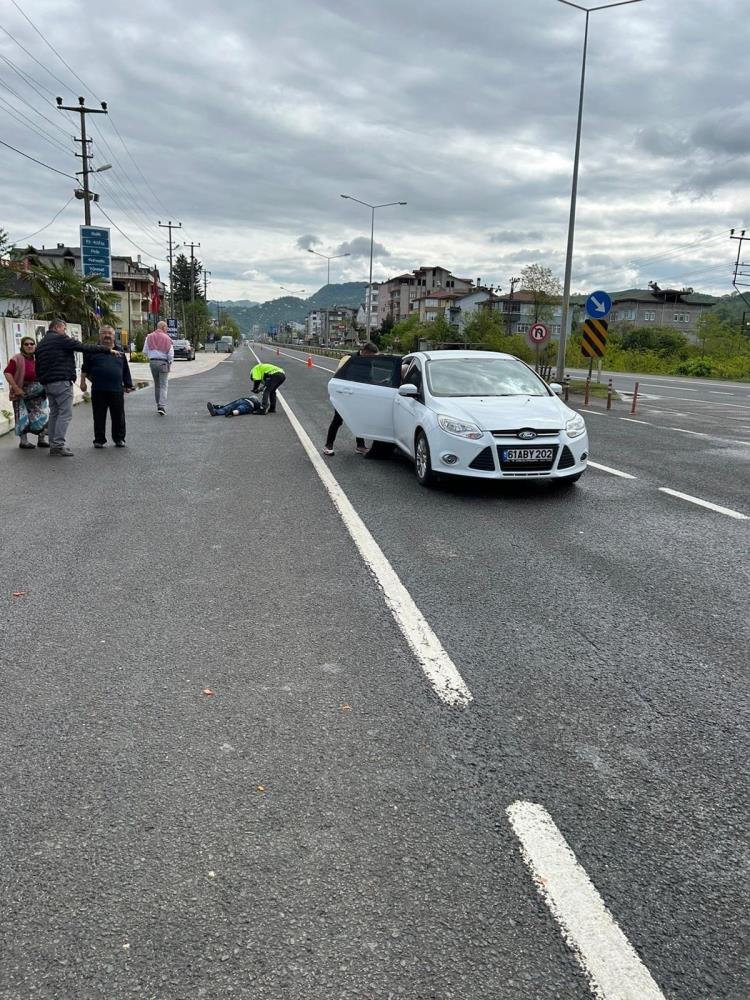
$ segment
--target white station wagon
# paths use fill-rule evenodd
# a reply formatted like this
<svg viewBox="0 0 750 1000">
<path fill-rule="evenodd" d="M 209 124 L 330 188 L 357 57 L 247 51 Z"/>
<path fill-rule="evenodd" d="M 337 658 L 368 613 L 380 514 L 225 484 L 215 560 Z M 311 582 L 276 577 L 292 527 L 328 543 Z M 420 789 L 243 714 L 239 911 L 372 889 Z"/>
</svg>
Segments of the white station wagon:
<svg viewBox="0 0 750 1000">
<path fill-rule="evenodd" d="M 500 480 L 544 479 L 572 485 L 586 469 L 589 448 L 585 421 L 559 398 L 560 385 L 547 385 L 526 363 L 511 355 L 496 352 L 451 350 L 417 352 L 404 357 L 381 355 L 369 358 L 354 354 L 329 382 L 329 399 L 355 436 L 396 445 L 415 462 L 416 476 L 422 485 L 431 485 L 437 473 Z"/>
</svg>

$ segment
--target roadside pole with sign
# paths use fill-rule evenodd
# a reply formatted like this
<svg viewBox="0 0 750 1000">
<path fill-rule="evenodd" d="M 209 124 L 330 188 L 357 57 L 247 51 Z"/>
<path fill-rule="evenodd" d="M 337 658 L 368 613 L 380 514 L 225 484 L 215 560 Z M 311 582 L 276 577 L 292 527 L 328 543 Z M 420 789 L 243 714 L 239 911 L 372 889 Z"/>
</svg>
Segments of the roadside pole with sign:
<svg viewBox="0 0 750 1000">
<path fill-rule="evenodd" d="M 531 345 L 535 347 L 536 353 L 535 369 L 538 373 L 540 366 L 540 350 L 543 345 L 548 342 L 550 335 L 549 328 L 543 323 L 539 322 L 535 322 L 530 328 L 528 332 L 528 338 Z"/>
<path fill-rule="evenodd" d="M 589 357 L 589 364 L 588 379 L 591 379 L 594 357 L 601 358 L 605 353 L 608 331 L 608 321 L 606 317 L 610 314 L 612 304 L 610 296 L 605 291 L 597 291 L 588 296 L 586 303 L 586 311 L 587 317 L 583 325 L 581 349 L 584 356 Z"/>
</svg>

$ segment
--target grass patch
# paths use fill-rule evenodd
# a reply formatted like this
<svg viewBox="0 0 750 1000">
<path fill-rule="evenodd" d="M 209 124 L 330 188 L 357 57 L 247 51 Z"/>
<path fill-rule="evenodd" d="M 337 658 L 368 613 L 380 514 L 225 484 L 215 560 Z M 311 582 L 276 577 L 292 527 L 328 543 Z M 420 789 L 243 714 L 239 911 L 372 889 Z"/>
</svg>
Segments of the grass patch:
<svg viewBox="0 0 750 1000">
<path fill-rule="evenodd" d="M 589 394 L 590 398 L 602 398 L 606 399 L 608 394 L 608 386 L 606 382 L 599 383 L 592 381 L 590 384 L 590 389 Z M 586 380 L 582 379 L 570 379 L 568 384 L 569 388 L 569 394 L 583 397 L 585 394 L 585 388 Z M 613 388 L 613 399 L 619 398 L 615 390 Z"/>
</svg>

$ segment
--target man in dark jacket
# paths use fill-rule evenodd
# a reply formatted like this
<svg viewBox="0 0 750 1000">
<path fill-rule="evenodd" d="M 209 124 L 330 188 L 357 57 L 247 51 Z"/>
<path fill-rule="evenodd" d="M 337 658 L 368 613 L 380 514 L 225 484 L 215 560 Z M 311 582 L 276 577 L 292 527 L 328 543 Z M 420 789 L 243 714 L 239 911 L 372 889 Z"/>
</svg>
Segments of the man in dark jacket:
<svg viewBox="0 0 750 1000">
<path fill-rule="evenodd" d="M 118 350 L 113 354 L 88 354 L 84 358 L 81 374 L 80 387 L 84 393 L 87 387 L 86 379 L 91 380 L 91 398 L 94 427 L 94 448 L 101 449 L 106 446 L 106 422 L 108 410 L 110 414 L 113 441 L 116 447 L 125 447 L 126 429 L 124 395 L 133 391 L 132 379 L 127 359 L 123 351 Z M 115 347 L 115 332 L 112 326 L 104 325 L 99 330 L 99 343 L 111 349 Z"/>
<path fill-rule="evenodd" d="M 118 352 L 101 344 L 92 345 L 84 344 L 67 335 L 65 321 L 55 319 L 37 346 L 36 357 L 37 378 L 45 388 L 49 403 L 49 440 L 51 457 L 70 457 L 74 454 L 65 445 L 65 438 L 72 416 L 74 394 L 73 388 L 76 378 L 74 352 L 101 354 L 112 354 Z"/>
</svg>

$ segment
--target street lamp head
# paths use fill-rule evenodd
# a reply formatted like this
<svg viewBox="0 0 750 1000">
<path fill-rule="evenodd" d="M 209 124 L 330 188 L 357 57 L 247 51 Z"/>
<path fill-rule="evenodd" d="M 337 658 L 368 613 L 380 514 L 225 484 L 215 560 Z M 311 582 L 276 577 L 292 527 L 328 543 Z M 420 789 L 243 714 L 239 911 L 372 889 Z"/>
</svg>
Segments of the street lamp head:
<svg viewBox="0 0 750 1000">
<path fill-rule="evenodd" d="M 397 203 L 402 206 L 408 205 L 407 204 L 407 202 L 405 201 L 401 201 Z"/>
<path fill-rule="evenodd" d="M 341 194 L 340 197 L 344 199 L 350 199 L 351 196 L 349 196 L 345 194 Z"/>
<path fill-rule="evenodd" d="M 112 164 L 107 163 L 97 168 L 93 171 L 98 173 L 113 169 L 112 168 Z"/>
</svg>

